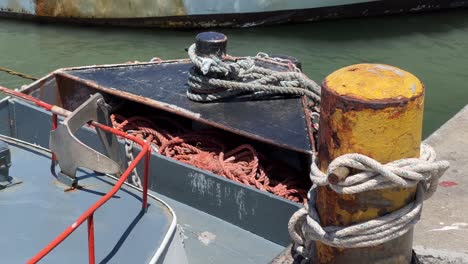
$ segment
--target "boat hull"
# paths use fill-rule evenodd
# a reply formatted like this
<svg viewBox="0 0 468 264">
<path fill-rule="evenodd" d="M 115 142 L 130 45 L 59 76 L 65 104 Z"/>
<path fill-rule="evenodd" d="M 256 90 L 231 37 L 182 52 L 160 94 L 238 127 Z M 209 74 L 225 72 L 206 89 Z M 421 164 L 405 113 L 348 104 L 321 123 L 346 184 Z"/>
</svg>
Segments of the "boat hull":
<svg viewBox="0 0 468 264">
<path fill-rule="evenodd" d="M 419 12 L 468 6 L 468 1 L 462 0 L 396 0 L 392 1 L 370 0 L 347 0 L 319 1 L 300 0 L 294 1 L 282 0 L 270 1 L 258 0 L 254 1 L 240 0 L 219 1 L 211 0 L 162 0 L 154 1 L 144 0 L 134 1 L 128 0 L 108 1 L 100 0 L 96 1 L 82 0 L 69 1 L 65 0 L 52 1 L 48 0 L 0 0 L 0 17 L 31 19 L 40 21 L 106 25 L 112 25 L 142 27 L 197 28 L 218 27 L 246 27 L 287 23 L 296 23 L 348 17 L 360 17 Z"/>
</svg>

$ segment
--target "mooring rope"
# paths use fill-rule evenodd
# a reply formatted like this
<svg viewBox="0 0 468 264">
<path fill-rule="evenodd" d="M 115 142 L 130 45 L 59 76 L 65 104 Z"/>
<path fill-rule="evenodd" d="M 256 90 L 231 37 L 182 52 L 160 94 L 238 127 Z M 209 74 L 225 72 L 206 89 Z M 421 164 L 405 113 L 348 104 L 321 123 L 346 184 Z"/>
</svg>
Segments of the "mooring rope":
<svg viewBox="0 0 468 264">
<path fill-rule="evenodd" d="M 282 95 L 293 96 L 307 96 L 310 100 L 318 105 L 320 101 L 320 93 L 321 87 L 303 73 L 293 64 L 289 61 L 278 58 L 272 58 L 264 53 L 259 53 L 256 57 L 236 58 L 228 56 L 223 60 L 215 56 L 205 57 L 198 56 L 195 51 L 196 49 L 196 44 L 192 44 L 188 50 L 188 54 L 192 62 L 195 66 L 190 72 L 188 83 L 189 88 L 187 92 L 188 99 L 198 102 L 211 102 L 229 98 L 248 95 L 252 98 L 262 98 Z M 284 72 L 276 71 L 259 66 L 256 62 L 258 60 L 279 62 L 279 60 L 286 63 L 289 67 L 289 71 Z"/>
<path fill-rule="evenodd" d="M 26 79 L 32 80 L 34 81 L 39 79 L 37 78 L 27 74 L 15 71 L 7 68 L 1 67 L 0 66 L 0 71 L 5 72 L 11 75 L 17 76 Z"/>
<path fill-rule="evenodd" d="M 404 234 L 414 226 L 420 217 L 423 201 L 431 197 L 437 187 L 439 179 L 448 168 L 450 164 L 446 161 L 436 161 L 435 151 L 429 146 L 422 143 L 420 158 L 413 158 L 403 159 L 386 164 L 382 164 L 372 158 L 359 154 L 348 154 L 338 157 L 330 164 L 326 173 L 322 173 L 315 162 L 312 162 L 310 179 L 314 183 L 308 194 L 309 201 L 307 206 L 296 212 L 289 221 L 288 229 L 296 252 L 306 258 L 310 258 L 310 249 L 314 241 L 319 241 L 327 245 L 335 247 L 351 248 L 375 246 L 387 242 Z M 373 190 L 396 187 L 401 187 L 405 188 L 417 186 L 416 196 L 415 200 L 398 210 L 375 219 L 344 227 L 334 226 L 322 227 L 315 205 L 317 187 L 327 185 L 336 192 L 343 194 L 353 194 Z M 328 176 L 340 167 L 345 167 L 363 171 L 347 177 L 341 182 L 334 184 L 329 182 Z"/>
<path fill-rule="evenodd" d="M 156 152 L 184 163 L 192 165 L 204 170 L 209 171 L 239 183 L 247 185 L 285 198 L 295 202 L 306 203 L 307 191 L 310 185 L 305 179 L 298 177 L 295 170 L 286 166 L 275 166 L 278 162 L 266 162 L 266 157 L 257 152 L 255 148 L 248 144 L 243 144 L 229 148 L 218 132 L 212 130 L 192 131 L 188 130 L 172 119 L 159 116 L 151 119 L 139 116 L 135 116 L 128 118 L 112 113 L 111 120 L 114 128 L 123 131 L 152 143 Z M 135 186 L 141 185 L 136 169 L 131 179 Z M 132 160 L 131 145 L 126 146 L 126 154 L 128 161 Z"/>
</svg>

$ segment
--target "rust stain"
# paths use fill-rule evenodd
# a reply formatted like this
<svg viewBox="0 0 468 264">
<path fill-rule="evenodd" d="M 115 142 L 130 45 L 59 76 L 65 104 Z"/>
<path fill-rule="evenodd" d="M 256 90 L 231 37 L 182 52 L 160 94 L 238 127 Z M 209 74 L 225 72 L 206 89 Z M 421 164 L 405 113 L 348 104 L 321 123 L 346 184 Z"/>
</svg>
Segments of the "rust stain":
<svg viewBox="0 0 468 264">
<path fill-rule="evenodd" d="M 381 64 L 357 64 L 340 69 L 331 74 L 327 77 L 327 81 L 334 91 L 341 96 L 349 96 L 353 98 L 357 98 L 368 101 L 373 100 L 391 100 L 403 98 L 410 98 L 423 92 L 424 88 L 421 82 L 412 74 L 401 69 L 392 66 Z"/>
<path fill-rule="evenodd" d="M 177 16 L 185 16 L 186 12 L 183 0 L 143 0 L 139 1 L 125 0 L 36 0 L 36 15 L 40 16 L 51 17 L 82 18 L 143 18 L 154 17 Z"/>
<path fill-rule="evenodd" d="M 348 153 L 360 153 L 374 158 L 384 163 L 401 158 L 418 157 L 421 139 L 422 123 L 422 112 L 424 101 L 424 87 L 413 75 L 387 65 L 374 65 L 361 64 L 339 70 L 327 77 L 322 85 L 322 97 L 320 127 L 318 141 L 320 168 L 324 172 L 332 160 L 341 155 Z M 339 194 L 326 187 L 319 187 L 317 195 L 317 207 L 322 226 L 347 226 L 375 218 L 399 209 L 415 198 L 415 188 L 394 188 L 364 192 L 352 195 Z M 316 261 L 322 263 L 353 263 L 357 261 L 364 263 L 386 259 L 393 261 L 388 263 L 401 263 L 396 259 L 411 257 L 411 248 L 409 244 L 413 236 L 410 232 L 403 236 L 378 247 L 342 250 L 317 243 L 316 248 L 318 252 Z M 409 85 L 417 82 L 419 85 Z M 362 259 L 364 253 L 366 258 Z"/>
<path fill-rule="evenodd" d="M 368 104 L 367 109 L 363 103 L 358 107 L 353 107 L 351 102 L 342 103 L 348 99 L 341 97 L 331 92 L 325 86 L 322 90 L 322 106 L 321 113 L 323 117 L 320 121 L 321 130 L 318 139 L 320 168 L 326 168 L 332 159 L 343 154 L 350 153 L 350 151 L 372 156 L 378 159 L 382 162 L 389 162 L 399 156 L 398 152 L 407 157 L 416 157 L 419 153 L 419 146 L 411 142 L 421 142 L 421 134 L 416 132 L 422 130 L 422 107 L 424 103 L 424 97 L 420 94 L 407 104 L 396 106 L 390 104 L 381 109 L 375 109 L 373 104 Z M 394 144 L 402 145 L 402 149 L 395 149 Z M 378 136 L 384 133 L 388 136 L 384 138 Z M 342 109 L 343 104 L 349 106 Z"/>
<path fill-rule="evenodd" d="M 350 95 L 352 94 L 345 95 L 341 95 L 329 88 L 327 79 L 325 79 L 322 84 L 322 97 L 326 96 L 333 100 L 329 103 L 334 106 L 334 108 L 343 110 L 344 112 L 353 111 L 359 111 L 365 109 L 376 109 L 374 110 L 384 109 L 390 107 L 399 107 L 407 105 L 408 103 L 420 100 L 424 95 L 425 86 L 422 86 L 423 92 L 409 97 L 403 97 L 380 99 L 364 99 L 358 96 Z M 336 109 L 331 109 L 331 115 Z"/>
<path fill-rule="evenodd" d="M 317 257 L 320 259 L 322 264 L 326 264 L 331 263 L 334 261 L 334 256 L 336 256 L 337 252 L 335 251 L 338 251 L 337 248 L 328 247 L 322 244 L 318 244 L 316 245 L 318 250 L 316 250 Z"/>
<path fill-rule="evenodd" d="M 304 115 L 310 118 L 305 118 L 306 122 L 306 125 L 310 143 L 312 152 L 315 153 L 317 152 L 317 148 L 313 130 L 312 122 L 312 118 L 311 113 L 307 105 L 308 105 L 307 100 L 305 96 L 303 96 L 301 101 L 303 110 L 304 110 Z"/>
</svg>

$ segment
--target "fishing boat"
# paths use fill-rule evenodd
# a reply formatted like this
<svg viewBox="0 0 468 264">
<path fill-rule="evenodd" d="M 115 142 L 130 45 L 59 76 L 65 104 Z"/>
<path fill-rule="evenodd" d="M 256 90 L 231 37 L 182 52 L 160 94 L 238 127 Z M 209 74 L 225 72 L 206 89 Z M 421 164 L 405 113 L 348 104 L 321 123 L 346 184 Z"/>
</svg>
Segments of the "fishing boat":
<svg viewBox="0 0 468 264">
<path fill-rule="evenodd" d="M 294 1 L 284 0 L 265 1 L 261 0 L 250 1 L 232 0 L 221 1 L 211 0 L 198 1 L 192 0 L 164 0 L 152 1 L 148 0 L 90 1 L 76 0 L 72 1 L 64 0 L 55 1 L 47 0 L 0 0 L 0 16 L 45 21 L 106 25 L 146 27 L 195 28 L 216 27 L 252 27 L 252 26 L 313 21 L 346 17 L 359 17 L 418 12 L 452 8 L 464 7 L 468 5 L 468 1 L 452 0 L 419 0 L 397 1 L 369 0 L 298 0 Z"/>
<path fill-rule="evenodd" d="M 275 169 L 293 175 L 298 172 L 307 183 L 307 172 L 297 168 L 306 167 L 310 146 L 306 118 L 301 97 L 269 103 L 239 102 L 227 105 L 195 103 L 185 97 L 188 73 L 193 65 L 189 59 L 146 63 L 96 66 L 59 69 L 28 86 L 20 92 L 2 90 L 13 96 L 2 99 L 0 110 L 0 127 L 3 167 L 11 166 L 8 173 L 4 173 L 0 192 L 3 223 L 18 233 L 1 236 L 0 245 L 4 250 L 3 263 L 35 263 L 41 259 L 46 263 L 143 263 L 268 263 L 290 242 L 286 226 L 291 215 L 302 205 L 305 194 L 283 188 L 285 192 L 280 196 L 224 176 L 223 170 L 209 169 L 210 153 L 224 153 L 227 161 L 221 162 L 227 172 L 246 169 L 244 165 L 232 164 L 229 160 L 236 158 L 247 161 L 253 173 L 260 171 L 270 174 Z M 260 168 L 251 162 L 258 157 L 257 151 L 264 153 L 271 162 L 262 164 L 270 167 Z M 191 164 L 183 155 L 199 160 Z M 251 121 L 263 118 L 261 127 Z M 283 155 L 290 156 L 290 161 L 280 161 Z M 269 66 L 285 68 L 277 63 Z"/>
<path fill-rule="evenodd" d="M 320 92 L 317 85 L 300 72 L 300 61 L 285 55 L 271 57 L 262 53 L 253 58 L 226 56 L 226 36 L 211 32 L 198 34 L 196 43 L 189 50 L 190 59 L 166 60 L 154 59 L 150 62 L 65 68 L 57 70 L 18 91 L 0 87 L 7 96 L 0 101 L 0 193 L 3 233 L 0 239 L 3 263 L 162 263 L 293 263 L 291 223 L 311 197 L 308 193 L 312 183 L 309 177 L 316 152 L 320 116 L 317 102 Z M 246 66 L 250 71 L 239 70 L 247 80 L 263 73 L 269 77 L 286 78 L 277 84 L 292 90 L 238 90 L 233 91 L 220 89 L 225 83 L 234 86 L 232 73 L 217 75 L 209 74 L 210 69 L 226 70 Z M 402 247 L 391 244 L 406 241 L 404 236 L 386 245 L 383 257 L 387 260 L 405 259 L 406 263 L 418 263 L 410 245 L 401 253 Z M 206 86 L 204 76 L 228 78 L 217 82 L 218 87 Z M 373 70 L 388 71 L 389 66 L 377 65 Z M 247 88 L 260 82 L 246 82 L 241 85 Z M 363 260 L 363 256 L 355 255 L 350 261 Z M 391 69 L 390 73 L 402 76 L 402 72 Z M 311 89 L 300 90 L 303 84 Z M 368 260 L 379 257 L 371 254 Z"/>
</svg>

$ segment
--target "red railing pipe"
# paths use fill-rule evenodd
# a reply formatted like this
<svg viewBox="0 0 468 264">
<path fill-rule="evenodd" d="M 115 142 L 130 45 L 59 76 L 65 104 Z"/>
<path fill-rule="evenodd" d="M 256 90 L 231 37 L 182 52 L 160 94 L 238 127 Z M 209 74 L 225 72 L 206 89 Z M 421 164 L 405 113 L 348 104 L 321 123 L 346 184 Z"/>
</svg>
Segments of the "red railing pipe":
<svg viewBox="0 0 468 264">
<path fill-rule="evenodd" d="M 0 86 L 0 91 L 6 94 L 22 99 L 29 101 L 42 108 L 46 110 L 51 111 L 55 114 L 61 115 L 66 117 L 72 112 L 59 107 L 42 101 L 29 95 Z M 121 137 L 126 138 L 133 141 L 143 147 L 147 143 L 141 139 L 134 136 L 130 135 L 125 132 L 116 129 L 96 122 L 91 122 L 91 126 L 97 127 L 103 130 L 114 134 Z"/>
<path fill-rule="evenodd" d="M 37 105 L 38 106 L 50 111 L 51 111 L 53 105 L 46 103 L 38 99 L 20 92 L 15 91 L 2 86 L 0 86 L 0 91 L 1 91 L 6 94 L 8 94 L 12 96 L 22 98 L 27 100 Z"/>
<path fill-rule="evenodd" d="M 94 233 L 94 213 L 93 213 L 88 217 L 87 221 L 88 233 L 88 248 L 89 260 L 89 264 L 95 264 L 95 252 Z"/>
<path fill-rule="evenodd" d="M 141 139 L 133 136 L 121 131 L 93 121 L 90 124 L 102 130 L 133 141 L 142 147 L 141 151 L 122 174 L 118 181 L 109 192 L 94 204 L 72 224 L 37 254 L 27 262 L 29 264 L 36 263 L 42 259 L 79 227 L 84 221 L 88 220 L 88 241 L 89 263 L 94 264 L 95 260 L 94 233 L 94 212 L 104 204 L 118 192 L 131 173 L 136 167 L 139 162 L 145 157 L 143 186 L 142 209 L 146 211 L 147 205 L 147 201 L 149 169 L 149 165 L 151 154 L 151 150 L 150 145 Z M 57 115 L 68 116 L 71 112 L 60 107 L 49 104 L 31 96 L 0 86 L 0 91 L 6 94 L 31 102 L 40 107 L 52 112 L 52 128 L 54 131 L 57 127 Z M 57 159 L 54 154 L 53 154 L 53 160 Z"/>
<path fill-rule="evenodd" d="M 144 167 L 144 176 L 143 181 L 142 204 L 142 209 L 145 210 L 147 209 L 147 204 L 148 204 L 147 200 L 148 196 L 148 183 L 150 164 L 151 152 L 151 148 L 149 147 L 146 153 Z"/>
<path fill-rule="evenodd" d="M 70 226 L 58 236 L 48 245 L 43 249 L 35 256 L 26 263 L 31 264 L 36 263 L 39 261 L 51 251 L 65 239 L 80 226 L 83 222 L 87 220 L 90 215 L 92 214 L 112 197 L 114 196 L 124 183 L 138 163 L 143 159 L 147 152 L 149 147 L 145 144 L 142 149 L 142 151 L 138 154 L 134 160 L 125 171 L 111 190 L 94 204 Z"/>
</svg>

